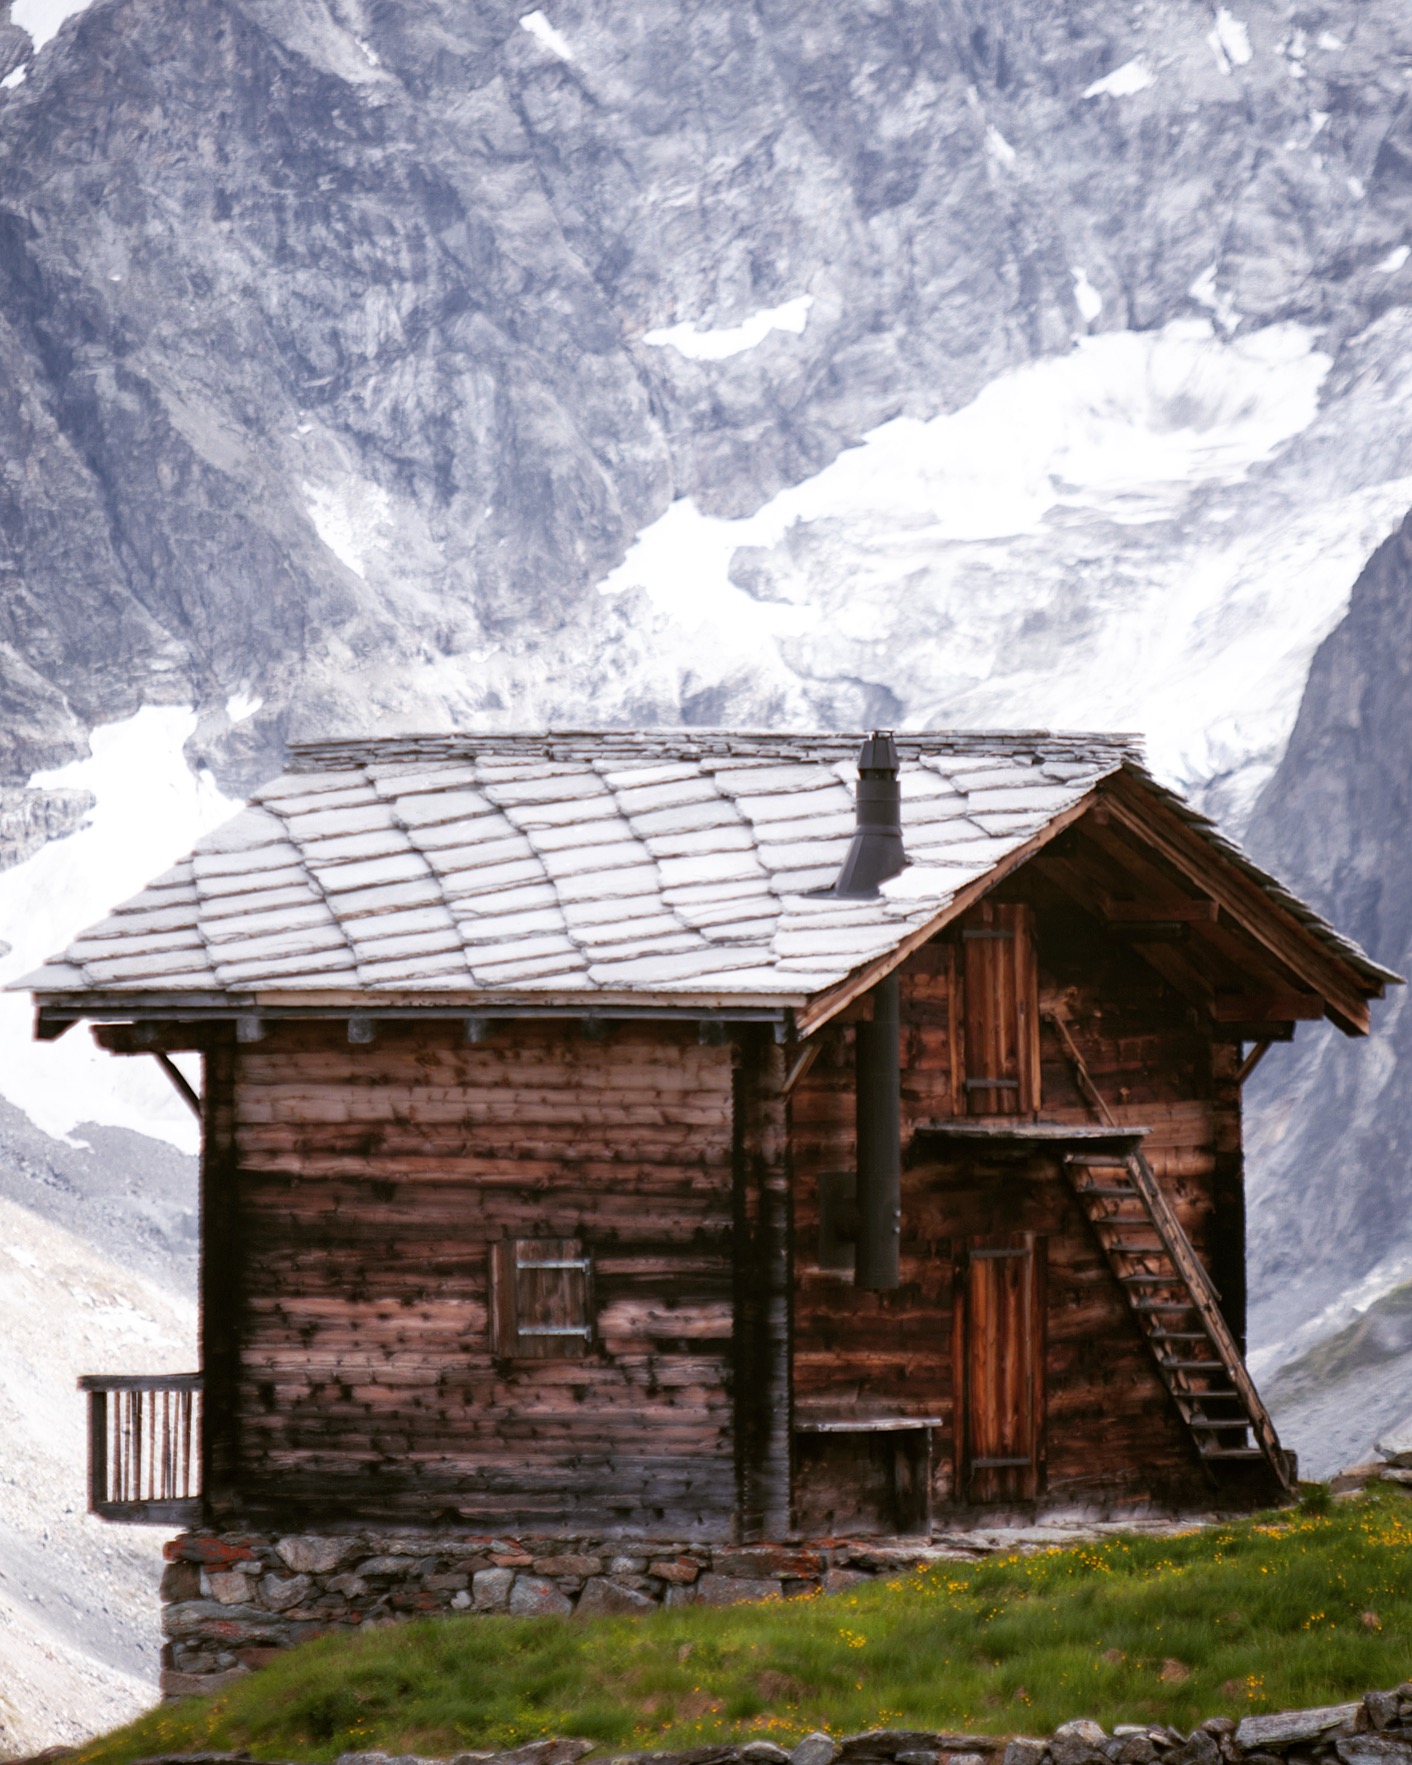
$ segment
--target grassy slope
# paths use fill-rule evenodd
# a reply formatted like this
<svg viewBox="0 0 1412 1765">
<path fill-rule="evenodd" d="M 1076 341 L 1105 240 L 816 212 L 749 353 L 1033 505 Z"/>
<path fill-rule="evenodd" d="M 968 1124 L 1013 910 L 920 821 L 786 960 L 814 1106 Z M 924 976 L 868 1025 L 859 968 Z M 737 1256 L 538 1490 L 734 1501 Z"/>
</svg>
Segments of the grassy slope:
<svg viewBox="0 0 1412 1765">
<path fill-rule="evenodd" d="M 81 1751 L 82 1765 L 114 1765 L 170 1748 L 248 1748 L 256 1757 L 328 1761 L 347 1748 L 447 1753 L 468 1744 L 507 1745 L 549 1734 L 591 1736 L 611 1750 L 687 1745 L 734 1735 L 792 1739 L 817 1726 L 838 1733 L 879 1725 L 1040 1733 L 1080 1713 L 1103 1721 L 1162 1720 L 1188 1727 L 1201 1717 L 1328 1703 L 1401 1681 L 1412 1672 L 1412 1499 L 1398 1491 L 1381 1491 L 1322 1513 L 1318 1505 L 1165 1540 L 1132 1538 L 964 1566 L 949 1564 L 831 1598 L 723 1609 L 681 1608 L 639 1619 L 440 1619 L 312 1642 L 216 1698 L 170 1706 Z"/>
</svg>

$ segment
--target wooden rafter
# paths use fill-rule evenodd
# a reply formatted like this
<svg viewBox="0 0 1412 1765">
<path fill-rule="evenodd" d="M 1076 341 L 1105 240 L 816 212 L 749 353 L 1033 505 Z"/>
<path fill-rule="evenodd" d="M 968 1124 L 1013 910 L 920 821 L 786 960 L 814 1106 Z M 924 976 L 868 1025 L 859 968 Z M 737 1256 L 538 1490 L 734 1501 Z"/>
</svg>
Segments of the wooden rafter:
<svg viewBox="0 0 1412 1765">
<path fill-rule="evenodd" d="M 1318 946 L 1305 928 L 1249 878 L 1218 857 L 1166 806 L 1145 796 L 1137 800 L 1132 786 L 1122 779 L 1113 781 L 1107 796 L 1113 819 L 1211 898 L 1248 934 L 1311 990 L 1322 995 L 1328 1014 L 1347 1034 L 1368 1034 L 1370 1019 L 1367 995 L 1351 981 L 1348 968 Z M 1368 993 L 1380 993 L 1382 988 L 1369 985 Z"/>
</svg>

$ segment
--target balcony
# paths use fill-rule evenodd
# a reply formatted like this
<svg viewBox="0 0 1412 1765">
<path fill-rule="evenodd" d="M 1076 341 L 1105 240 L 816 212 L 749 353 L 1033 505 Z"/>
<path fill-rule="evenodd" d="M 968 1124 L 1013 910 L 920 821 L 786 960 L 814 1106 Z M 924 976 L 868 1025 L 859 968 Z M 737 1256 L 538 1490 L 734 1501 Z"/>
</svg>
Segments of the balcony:
<svg viewBox="0 0 1412 1765">
<path fill-rule="evenodd" d="M 199 1522 L 202 1512 L 200 1489 L 200 1418 L 202 1378 L 200 1373 L 153 1375 L 88 1375 L 78 1380 L 89 1399 L 89 1510 L 105 1519 L 130 1523 L 181 1526 Z"/>
</svg>

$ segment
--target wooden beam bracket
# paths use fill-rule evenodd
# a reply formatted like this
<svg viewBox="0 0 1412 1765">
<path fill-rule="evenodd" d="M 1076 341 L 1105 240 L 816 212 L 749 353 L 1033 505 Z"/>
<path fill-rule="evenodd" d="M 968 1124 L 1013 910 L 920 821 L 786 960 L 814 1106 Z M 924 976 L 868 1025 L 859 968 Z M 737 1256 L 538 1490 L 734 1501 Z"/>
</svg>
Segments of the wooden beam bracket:
<svg viewBox="0 0 1412 1765">
<path fill-rule="evenodd" d="M 175 1064 L 169 1054 L 161 1050 L 152 1050 L 154 1057 L 178 1092 L 191 1109 L 199 1121 L 202 1119 L 202 1106 L 200 1097 Z"/>
</svg>

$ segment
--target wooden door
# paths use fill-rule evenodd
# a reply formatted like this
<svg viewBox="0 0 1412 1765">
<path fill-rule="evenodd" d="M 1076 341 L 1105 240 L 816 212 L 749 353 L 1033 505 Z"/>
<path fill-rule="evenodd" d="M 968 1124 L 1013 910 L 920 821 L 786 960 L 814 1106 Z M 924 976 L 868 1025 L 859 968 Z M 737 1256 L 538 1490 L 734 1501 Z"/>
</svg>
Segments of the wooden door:
<svg viewBox="0 0 1412 1765">
<path fill-rule="evenodd" d="M 983 902 L 962 921 L 965 1098 L 968 1115 L 1024 1115 L 1036 1113 L 1040 1106 L 1040 1074 L 1037 971 L 1031 909 L 1025 904 Z"/>
<path fill-rule="evenodd" d="M 957 1488 L 963 1501 L 978 1503 L 1034 1498 L 1042 1492 L 1045 1454 L 1045 1241 L 1032 1233 L 971 1239 L 957 1273 L 955 1366 L 957 1386 Z"/>
</svg>

